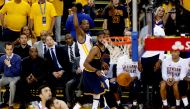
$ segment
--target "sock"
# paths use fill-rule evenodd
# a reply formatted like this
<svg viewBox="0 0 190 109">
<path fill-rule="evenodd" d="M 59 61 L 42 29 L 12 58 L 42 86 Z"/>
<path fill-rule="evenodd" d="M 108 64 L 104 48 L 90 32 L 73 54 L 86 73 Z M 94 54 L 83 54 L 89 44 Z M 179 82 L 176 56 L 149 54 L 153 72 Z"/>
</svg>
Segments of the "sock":
<svg viewBox="0 0 190 109">
<path fill-rule="evenodd" d="M 133 106 L 137 106 L 137 101 L 133 101 Z"/>
<path fill-rule="evenodd" d="M 162 100 L 164 106 L 167 106 L 168 105 L 167 100 L 166 98 L 166 100 Z"/>
<path fill-rule="evenodd" d="M 98 109 L 99 99 L 95 99 L 93 100 L 92 109 Z"/>
<path fill-rule="evenodd" d="M 121 102 L 119 99 L 117 102 L 118 106 Z"/>
<path fill-rule="evenodd" d="M 176 106 L 180 106 L 180 100 L 176 100 Z"/>
<path fill-rule="evenodd" d="M 81 107 L 82 106 L 78 103 L 77 102 L 73 108 L 74 109 L 80 109 Z"/>
<path fill-rule="evenodd" d="M 188 100 L 186 96 L 185 98 L 182 98 L 182 100 L 184 104 L 184 106 L 188 106 L 189 102 L 188 104 Z"/>
</svg>

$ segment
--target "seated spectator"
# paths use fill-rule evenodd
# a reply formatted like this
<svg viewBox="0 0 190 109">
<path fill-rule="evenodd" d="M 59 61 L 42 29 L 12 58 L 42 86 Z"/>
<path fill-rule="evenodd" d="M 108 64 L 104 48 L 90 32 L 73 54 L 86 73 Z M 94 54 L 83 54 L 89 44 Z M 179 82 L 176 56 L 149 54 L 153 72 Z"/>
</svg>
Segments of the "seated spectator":
<svg viewBox="0 0 190 109">
<path fill-rule="evenodd" d="M 18 91 L 21 102 L 21 104 L 20 109 L 26 109 L 25 104 L 28 103 L 33 100 L 30 91 L 32 89 L 36 89 L 40 86 L 42 85 L 45 80 L 45 76 L 47 73 L 45 60 L 38 56 L 38 53 L 37 48 L 33 47 L 31 47 L 29 51 L 29 57 L 24 58 L 22 62 L 22 68 L 21 79 L 18 81 L 17 86 L 17 91 Z"/>
<path fill-rule="evenodd" d="M 169 58 L 165 58 L 167 59 L 163 60 L 162 67 L 162 79 L 163 79 L 160 84 L 160 92 L 163 104 L 163 108 L 166 109 L 168 109 L 167 94 L 167 88 L 171 87 L 173 90 L 174 95 L 176 99 L 176 109 L 180 109 L 180 94 L 178 88 L 178 84 L 180 80 L 183 80 L 186 75 L 186 66 L 184 66 L 185 62 L 184 59 L 183 59 L 179 57 L 180 53 L 179 51 L 171 51 L 171 57 Z"/>
<path fill-rule="evenodd" d="M 28 45 L 27 42 L 28 39 L 26 35 L 25 34 L 21 34 L 19 39 L 20 43 L 19 45 L 15 46 L 13 53 L 14 51 L 14 53 L 19 55 L 22 59 L 28 56 L 29 56 L 29 50 L 31 46 Z"/>
<path fill-rule="evenodd" d="M 69 63 L 69 59 L 68 54 L 64 48 L 58 45 L 55 45 L 55 43 L 52 37 L 48 35 L 45 40 L 46 42 L 47 48 L 48 46 L 48 51 L 46 52 L 44 57 L 46 58 L 47 62 L 48 66 L 47 64 L 48 76 L 47 81 L 51 88 L 53 92 L 52 92 L 54 96 L 56 89 L 56 87 L 60 87 L 64 88 L 67 81 L 70 80 L 69 76 L 71 73 L 71 66 L 72 68 L 70 61 Z"/>
<path fill-rule="evenodd" d="M 82 4 L 81 3 L 77 3 L 75 6 L 77 9 L 77 13 L 78 21 L 80 24 L 84 22 L 81 21 L 86 21 L 87 20 L 91 28 L 94 27 L 94 22 L 90 16 L 82 12 Z M 77 40 L 76 37 L 77 39 L 76 35 L 76 31 L 74 27 L 73 20 L 73 15 L 69 15 L 71 16 L 68 16 L 66 23 L 66 30 L 71 33 L 71 36 L 73 36 L 74 40 Z M 86 33 L 89 33 L 89 29 L 88 32 Z"/>
<path fill-rule="evenodd" d="M 46 44 L 45 43 L 45 39 L 48 34 L 47 31 L 44 30 L 40 32 L 40 34 L 41 40 L 35 43 L 34 46 L 37 48 L 38 52 L 38 56 L 42 57 L 43 59 L 44 57 L 44 56 L 48 49 Z"/>
<path fill-rule="evenodd" d="M 65 102 L 61 100 L 57 99 L 54 97 L 46 101 L 46 107 L 49 109 L 69 109 Z"/>
<path fill-rule="evenodd" d="M 165 20 L 163 19 L 165 12 L 164 8 L 161 6 L 157 8 L 155 13 L 154 20 L 155 24 L 160 27 L 163 28 L 164 28 L 165 22 Z"/>
<path fill-rule="evenodd" d="M 124 55 L 120 57 L 119 57 L 117 65 L 117 75 L 121 74 L 123 72 L 128 72 L 130 75 L 132 79 L 132 80 L 129 85 L 128 87 L 129 87 L 130 92 L 129 96 L 133 103 L 132 103 L 133 105 L 131 109 L 136 109 L 138 108 L 138 104 L 141 104 L 142 102 L 142 96 L 140 94 L 141 88 L 140 75 L 140 71 L 138 69 L 138 62 L 133 62 L 132 59 L 132 51 L 130 46 L 129 51 L 129 57 L 128 55 Z"/>
<path fill-rule="evenodd" d="M 77 90 L 77 86 L 80 82 L 80 79 L 82 71 L 79 66 L 79 51 L 77 43 L 73 41 L 73 36 L 72 38 L 71 34 L 66 34 L 65 38 L 66 44 L 65 48 L 68 53 L 69 57 L 69 60 L 72 65 L 72 71 L 71 80 L 69 80 L 66 84 L 65 93 L 66 91 L 66 97 L 67 103 L 69 107 L 73 107 L 72 106 L 74 102 L 74 97 L 73 93 L 74 95 L 76 88 Z"/>
<path fill-rule="evenodd" d="M 27 42 L 28 45 L 33 46 L 34 44 L 37 40 L 34 32 L 31 31 L 28 26 L 25 26 L 21 28 L 21 32 L 19 33 L 24 34 L 27 36 L 28 39 Z"/>
<path fill-rule="evenodd" d="M 186 58 L 187 64 L 187 71 L 186 75 L 183 80 L 180 80 L 178 85 L 181 98 L 183 102 L 185 109 L 190 109 L 190 107 L 188 99 L 189 97 L 189 101 L 190 100 L 189 96 L 190 98 L 189 93 L 190 95 L 190 89 L 188 89 L 188 84 L 190 84 L 190 58 L 188 58 L 187 60 Z"/>
<path fill-rule="evenodd" d="M 21 65 L 21 57 L 16 54 L 13 53 L 13 47 L 12 43 L 5 43 L 5 50 L 6 54 L 0 57 L 0 72 L 4 72 L 3 75 L 3 76 L 0 80 L 0 89 L 1 91 L 1 87 L 9 84 L 10 90 L 9 103 L 8 101 L 9 105 L 9 109 L 13 109 L 13 105 L 15 94 L 16 88 L 16 84 L 19 79 L 20 79 Z M 6 106 L 4 105 L 3 105 L 2 106 Z M 1 108 L 3 107 L 0 107 L 0 109 Z"/>
</svg>

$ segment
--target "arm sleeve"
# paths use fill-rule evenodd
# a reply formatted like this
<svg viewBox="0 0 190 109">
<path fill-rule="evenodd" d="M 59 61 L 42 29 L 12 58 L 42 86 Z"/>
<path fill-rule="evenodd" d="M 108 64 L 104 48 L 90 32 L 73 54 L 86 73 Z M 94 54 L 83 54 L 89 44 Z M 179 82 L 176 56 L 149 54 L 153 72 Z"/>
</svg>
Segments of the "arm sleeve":
<svg viewBox="0 0 190 109">
<path fill-rule="evenodd" d="M 31 8 L 30 15 L 30 19 L 34 19 L 34 3 Z"/>
<path fill-rule="evenodd" d="M 0 74 L 3 70 L 4 62 L 2 56 L 0 59 Z"/>
<path fill-rule="evenodd" d="M 159 58 L 162 62 L 164 58 L 164 51 L 161 51 L 159 55 Z"/>
<path fill-rule="evenodd" d="M 20 57 L 16 57 L 15 64 L 10 67 L 8 67 L 12 73 L 13 72 L 15 75 L 19 75 L 21 72 L 21 58 Z"/>
<path fill-rule="evenodd" d="M 185 79 L 183 78 L 186 77 L 187 73 L 187 66 L 183 66 L 184 65 L 188 64 L 186 63 L 188 62 L 184 59 L 182 62 L 182 68 L 180 75 L 180 80 L 181 80 Z"/>
<path fill-rule="evenodd" d="M 7 8 L 7 3 L 5 3 L 5 5 L 3 7 L 0 11 L 1 14 L 6 14 L 7 13 L 7 9 L 6 6 Z"/>
<path fill-rule="evenodd" d="M 166 60 L 163 60 L 162 67 L 162 76 L 163 80 L 167 81 L 168 77 L 167 76 L 167 71 L 166 62 L 167 64 Z"/>
<path fill-rule="evenodd" d="M 74 22 L 72 21 L 71 20 L 71 16 L 68 16 L 67 20 L 66 21 L 66 29 L 69 33 L 71 30 L 71 25 L 74 25 L 70 22 Z"/>
<path fill-rule="evenodd" d="M 52 3 L 51 5 L 51 17 L 53 17 L 57 16 L 56 10 L 55 9 Z"/>
</svg>

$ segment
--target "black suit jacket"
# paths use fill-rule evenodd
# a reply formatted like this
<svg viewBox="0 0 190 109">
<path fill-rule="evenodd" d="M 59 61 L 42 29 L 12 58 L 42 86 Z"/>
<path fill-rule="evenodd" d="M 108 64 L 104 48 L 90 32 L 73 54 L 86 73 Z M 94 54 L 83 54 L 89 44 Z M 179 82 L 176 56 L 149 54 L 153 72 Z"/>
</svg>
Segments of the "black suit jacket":
<svg viewBox="0 0 190 109">
<path fill-rule="evenodd" d="M 75 44 L 75 49 L 74 47 L 75 52 L 75 56 L 78 57 L 80 56 L 79 51 L 79 49 L 77 43 L 73 43 Z M 65 45 L 65 49 L 67 53 L 69 53 L 68 48 L 70 47 L 67 45 Z"/>
<path fill-rule="evenodd" d="M 65 48 L 58 45 L 55 45 L 55 50 L 57 58 L 57 59 L 59 63 L 62 67 L 62 69 L 56 69 L 56 68 L 53 63 L 53 61 L 51 57 L 50 51 L 48 50 L 49 51 L 45 53 L 45 58 L 47 61 L 48 66 L 47 67 L 48 71 L 50 75 L 50 76 L 54 76 L 51 74 L 55 71 L 57 71 L 64 70 L 63 77 L 69 79 L 69 72 L 71 72 L 71 63 L 69 61 L 69 57 L 67 51 L 64 49 Z"/>
</svg>

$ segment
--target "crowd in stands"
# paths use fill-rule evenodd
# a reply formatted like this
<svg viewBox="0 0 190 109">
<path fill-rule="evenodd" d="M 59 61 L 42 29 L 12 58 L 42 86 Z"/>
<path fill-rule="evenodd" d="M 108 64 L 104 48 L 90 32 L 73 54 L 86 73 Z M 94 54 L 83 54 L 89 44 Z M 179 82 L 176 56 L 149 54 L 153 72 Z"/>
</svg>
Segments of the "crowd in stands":
<svg viewBox="0 0 190 109">
<path fill-rule="evenodd" d="M 74 1 L 70 0 L 0 0 L 0 7 L 0 71 L 1 75 L 0 82 L 0 98 L 2 98 L 1 91 L 4 87 L 8 87 L 9 96 L 7 101 L 0 104 L 0 108 L 6 107 L 10 109 L 15 109 L 14 105 L 15 101 L 19 103 L 19 109 L 33 108 L 36 109 L 80 109 L 84 104 L 90 103 L 93 105 L 89 108 L 96 109 L 100 108 L 105 109 L 123 109 L 127 106 L 123 104 L 132 104 L 131 106 L 126 105 L 132 109 L 155 109 L 160 108 L 167 109 L 173 106 L 177 109 L 190 109 L 190 60 L 187 52 L 179 53 L 181 51 L 173 50 L 168 54 L 164 51 L 145 51 L 136 63 L 132 59 L 132 50 L 131 45 L 128 46 L 127 53 L 122 54 L 122 56 L 113 59 L 112 55 L 114 50 L 105 45 L 110 44 L 108 39 L 113 36 L 124 37 L 130 37 L 132 30 L 131 25 L 132 19 L 129 11 L 132 0 L 112 0 L 107 4 L 102 13 L 103 22 L 101 29 L 96 34 L 92 34 L 91 29 L 96 26 L 94 20 L 96 17 L 95 7 L 96 0 L 78 0 Z M 175 36 L 183 34 L 189 34 L 190 32 L 188 27 L 190 23 L 187 19 L 190 15 L 190 7 L 187 0 L 179 0 L 179 2 L 171 0 L 162 2 L 156 2 L 155 10 L 147 11 L 139 7 L 138 16 L 144 15 L 146 24 L 140 26 L 139 35 L 139 46 L 144 46 L 145 39 L 152 35 L 157 38 L 158 37 Z M 125 86 L 120 86 L 117 82 L 117 77 L 124 72 L 130 75 L 131 80 L 129 84 Z M 129 90 L 129 100 L 122 100 L 122 91 Z M 63 95 L 61 99 L 56 98 L 58 89 L 61 90 Z M 65 26 L 67 33 L 64 33 L 64 38 L 61 33 L 62 25 Z M 143 4 L 146 6 L 148 1 L 140 1 L 139 6 Z M 30 90 L 38 91 L 38 95 L 34 96 Z M 152 89 L 151 93 L 152 99 L 148 98 L 150 87 Z M 93 38 L 94 36 L 97 36 L 94 41 Z"/>
</svg>

